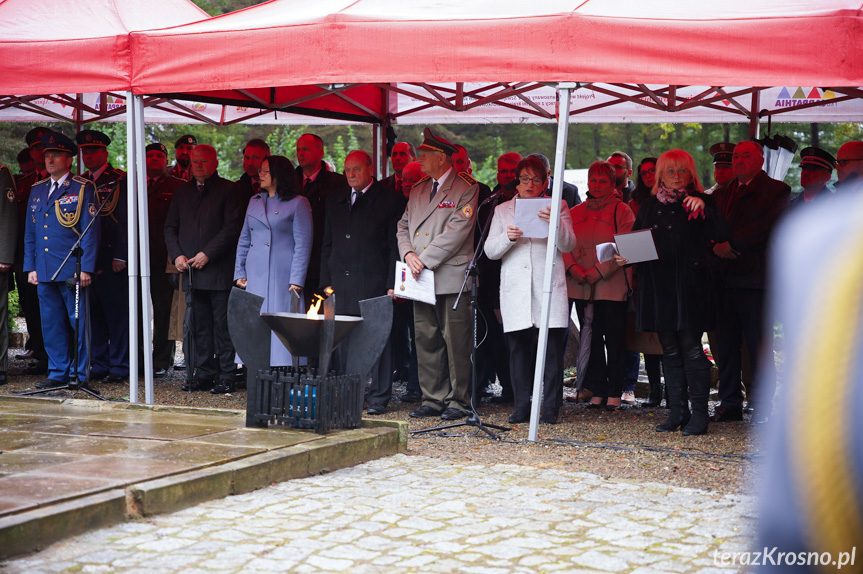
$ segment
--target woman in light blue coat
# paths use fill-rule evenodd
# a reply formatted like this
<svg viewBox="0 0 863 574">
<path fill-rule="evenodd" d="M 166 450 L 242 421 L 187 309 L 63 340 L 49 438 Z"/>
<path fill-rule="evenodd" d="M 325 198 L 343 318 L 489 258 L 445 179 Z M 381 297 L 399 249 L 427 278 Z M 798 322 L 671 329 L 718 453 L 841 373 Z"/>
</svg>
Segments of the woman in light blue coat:
<svg viewBox="0 0 863 574">
<path fill-rule="evenodd" d="M 263 162 L 260 171 L 260 192 L 252 197 L 248 206 L 237 250 L 234 279 L 238 286 L 265 298 L 261 312 L 289 312 L 292 297 L 300 294 L 305 281 L 311 250 L 313 231 L 311 208 L 307 199 L 299 194 L 291 161 L 283 156 L 268 156 Z M 271 341 L 271 366 L 284 366 L 292 364 L 291 354 L 273 333 Z"/>
</svg>

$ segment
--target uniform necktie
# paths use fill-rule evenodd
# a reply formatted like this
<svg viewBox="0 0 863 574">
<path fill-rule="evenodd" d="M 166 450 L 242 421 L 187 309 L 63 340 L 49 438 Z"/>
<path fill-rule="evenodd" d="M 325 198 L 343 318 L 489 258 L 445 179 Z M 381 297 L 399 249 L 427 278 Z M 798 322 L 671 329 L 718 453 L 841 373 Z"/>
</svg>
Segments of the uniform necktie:
<svg viewBox="0 0 863 574">
<path fill-rule="evenodd" d="M 306 188 L 311 181 L 311 179 L 307 177 L 304 180 L 303 184 L 303 188 Z"/>
<path fill-rule="evenodd" d="M 148 178 L 147 183 L 148 188 L 152 186 L 155 180 L 154 178 Z"/>
<path fill-rule="evenodd" d="M 351 195 L 351 206 L 353 206 L 355 204 L 358 194 L 357 190 L 353 189 Z"/>
<path fill-rule="evenodd" d="M 430 196 L 430 202 L 433 200 L 436 193 L 438 189 L 438 185 L 439 185 L 437 181 L 436 180 L 433 184 L 432 190 Z"/>
<path fill-rule="evenodd" d="M 396 178 L 396 183 L 395 187 L 397 192 L 402 193 L 403 191 L 403 186 L 402 179 L 400 178 Z"/>
<path fill-rule="evenodd" d="M 57 181 L 53 181 L 51 189 L 49 193 L 49 201 L 54 195 L 59 188 L 59 184 Z"/>
</svg>

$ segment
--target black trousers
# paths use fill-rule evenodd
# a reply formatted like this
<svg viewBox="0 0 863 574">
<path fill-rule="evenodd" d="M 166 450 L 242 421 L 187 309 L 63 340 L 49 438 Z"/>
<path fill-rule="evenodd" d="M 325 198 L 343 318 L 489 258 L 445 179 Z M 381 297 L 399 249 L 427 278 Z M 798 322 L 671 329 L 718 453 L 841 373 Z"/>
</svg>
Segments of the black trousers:
<svg viewBox="0 0 863 574">
<path fill-rule="evenodd" d="M 687 384 L 684 388 L 684 392 L 692 384 L 693 374 L 698 371 L 710 370 L 710 362 L 704 354 L 701 340 L 703 332 L 687 330 L 679 331 L 665 331 L 657 333 L 663 349 L 663 365 L 667 373 L 673 370 L 677 370 Z"/>
<path fill-rule="evenodd" d="M 169 369 L 173 364 L 175 349 L 175 342 L 168 339 L 172 301 L 174 289 L 170 283 L 165 272 L 151 272 L 150 283 L 150 289 L 153 311 L 153 363 L 154 369 Z M 143 337 L 139 337 L 139 357 L 143 359 Z M 139 303 L 139 325 L 142 319 L 141 307 Z"/>
<path fill-rule="evenodd" d="M 763 341 L 766 327 L 764 309 L 764 290 L 752 289 L 724 288 L 719 293 L 716 339 L 717 346 L 715 356 L 719 372 L 719 397 L 723 407 L 741 407 L 743 402 L 741 375 L 742 364 L 741 357 L 742 342 L 746 345 L 754 377 L 762 387 L 758 392 L 766 400 L 772 400 L 776 383 L 775 365 L 773 361 L 772 336 Z M 752 389 L 747 389 L 747 400 L 751 401 L 753 394 Z"/>
<path fill-rule="evenodd" d="M 510 352 L 510 373 L 516 410 L 528 408 L 533 386 L 538 340 L 538 328 L 530 328 L 506 333 Z M 543 383 L 543 409 L 557 411 L 563 403 L 563 365 L 565 328 L 553 328 L 548 330 L 548 338 Z"/>
<path fill-rule="evenodd" d="M 229 290 L 213 290 L 191 289 L 187 294 L 187 304 L 191 298 L 192 318 L 190 329 L 191 338 L 194 345 L 195 369 L 195 376 L 212 379 L 219 378 L 233 381 L 236 372 L 235 351 L 229 334 L 227 316 Z"/>
<path fill-rule="evenodd" d="M 481 342 L 485 333 L 485 339 L 477 349 L 477 387 L 478 391 L 499 379 L 502 389 L 502 398 L 511 397 L 512 381 L 511 377 L 510 354 L 508 339 L 503 332 L 503 326 L 498 322 L 494 307 L 487 299 L 480 298 L 477 303 L 482 317 L 477 320 L 477 339 Z M 484 323 L 487 328 L 484 332 L 483 328 Z"/>
<path fill-rule="evenodd" d="M 625 342 L 627 302 L 600 300 L 593 302 L 594 308 L 591 337 L 591 349 L 585 381 L 585 385 L 596 397 L 617 398 L 621 396 L 626 364 L 626 353 Z M 589 301 L 576 299 L 575 303 L 580 325 L 584 326 L 584 311 Z"/>
<path fill-rule="evenodd" d="M 28 283 L 27 278 L 28 273 L 20 272 L 15 272 L 15 279 L 19 297 L 19 302 L 25 318 L 29 337 L 25 347 L 28 350 L 33 351 L 35 359 L 41 362 L 47 363 L 48 357 L 45 349 L 42 331 L 41 317 L 38 296 L 37 287 Z"/>
</svg>

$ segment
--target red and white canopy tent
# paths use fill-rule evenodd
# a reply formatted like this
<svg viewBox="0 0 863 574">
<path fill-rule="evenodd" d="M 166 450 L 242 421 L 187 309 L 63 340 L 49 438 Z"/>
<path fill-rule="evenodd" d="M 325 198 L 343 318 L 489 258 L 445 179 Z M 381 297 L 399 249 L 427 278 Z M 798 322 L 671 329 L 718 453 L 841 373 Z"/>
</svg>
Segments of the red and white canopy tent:
<svg viewBox="0 0 863 574">
<path fill-rule="evenodd" d="M 519 110 L 534 121 L 597 116 L 601 110 L 646 109 L 675 121 L 698 107 L 746 120 L 755 128 L 759 117 L 826 105 L 842 105 L 863 95 L 863 52 L 859 49 L 863 23 L 860 0 L 790 1 L 780 5 L 762 0 L 729 0 L 719 5 L 682 5 L 668 0 L 648 3 L 632 0 L 550 0 L 541 5 L 484 0 L 468 3 L 422 0 L 396 5 L 384 0 L 324 0 L 311 4 L 294 0 L 274 0 L 245 10 L 177 27 L 131 33 L 131 76 L 124 75 L 126 68 L 105 75 L 106 86 L 93 86 L 95 73 L 54 83 L 45 79 L 52 63 L 62 60 L 72 76 L 82 56 L 91 68 L 100 55 L 51 45 L 43 46 L 52 54 L 15 70 L 23 74 L 17 82 L 0 79 L 0 93 L 44 93 L 50 85 L 57 91 L 88 91 L 79 87 L 88 81 L 94 90 L 124 89 L 128 79 L 135 98 L 137 134 L 141 132 L 144 101 L 179 99 L 227 104 L 268 113 L 281 111 L 373 124 L 377 130 L 428 110 L 442 110 L 451 118 L 466 117 L 488 103 Z M 555 181 L 562 181 L 567 122 L 559 122 Z M 0 62 L 31 50 L 23 45 L 16 55 L 0 37 Z M 767 87 L 776 87 L 777 106 L 762 102 L 759 95 Z M 139 144 L 136 170 L 143 183 L 143 146 Z M 550 271 L 554 245 L 549 245 L 546 298 L 550 298 Z M 598 100 L 570 109 L 583 93 Z M 553 103 L 531 95 L 553 89 Z M 399 97 L 414 102 L 409 109 L 400 109 Z M 149 2 L 145 9 L 151 14 L 163 13 Z M 23 5 L 23 0 L 5 0 L 0 7 L 13 3 Z M 60 0 L 47 0 L 57 11 Z M 125 66 L 125 59 L 119 57 L 114 65 Z M 537 362 L 542 366 L 543 344 Z"/>
<path fill-rule="evenodd" d="M 382 127 L 400 116 L 392 113 L 392 95 L 406 93 L 396 82 L 412 84 L 423 93 L 411 92 L 418 101 L 458 114 L 481 105 L 521 96 L 540 86 L 557 85 L 555 118 L 569 118 L 572 92 L 585 88 L 616 98 L 608 106 L 624 101 L 671 113 L 702 105 L 749 117 L 753 128 L 761 112 L 759 90 L 772 86 L 825 86 L 836 103 L 863 95 L 858 88 L 863 82 L 863 23 L 860 0 L 790 1 L 779 4 L 760 0 L 731 0 L 721 3 L 644 2 L 639 0 L 549 0 L 540 4 L 494 0 L 467 2 L 424 0 L 395 4 L 385 0 L 322 0 L 313 4 L 296 0 L 274 0 L 245 10 L 178 28 L 133 33 L 134 93 L 176 95 L 199 101 L 225 102 L 272 110 L 304 107 L 308 113 L 366 117 Z M 568 121 L 559 122 L 551 237 L 556 238 Z M 542 337 L 537 356 L 530 438 L 536 438 L 546 338 Z M 552 239 L 547 253 L 541 333 L 546 331 L 551 292 L 551 270 L 556 247 Z M 490 84 L 490 91 L 465 91 L 464 81 Z M 681 86 L 706 86 L 682 99 Z M 550 114 L 526 101 L 531 112 L 549 119 Z M 453 90 L 443 90 L 441 83 L 456 83 Z M 737 99 L 750 94 L 748 107 Z M 804 109 L 820 102 L 804 102 Z"/>
<path fill-rule="evenodd" d="M 0 110 L 14 107 L 59 120 L 70 119 L 80 128 L 86 117 L 105 118 L 123 112 L 108 104 L 110 98 L 131 92 L 132 62 L 130 32 L 137 30 L 179 25 L 207 18 L 207 14 L 189 0 L 92 0 L 71 4 L 62 0 L 0 0 L 0 21 L 3 25 L 0 41 L 0 104 Z M 130 301 L 136 301 L 138 284 L 137 221 L 139 199 L 134 185 L 129 185 L 129 248 Z M 137 349 L 137 312 L 134 303 L 130 308 L 130 348 Z M 135 151 L 144 149 L 133 130 L 128 130 L 128 157 L 136 157 Z M 152 359 L 147 362 L 146 402 L 153 403 Z M 131 401 L 137 402 L 137 377 L 132 377 Z M 130 371 L 137 374 L 137 352 L 130 355 Z M 84 103 L 83 93 L 101 93 L 94 102 Z M 69 116 L 46 109 L 48 104 L 69 110 Z M 149 331 L 149 307 L 144 305 L 145 337 Z M 149 296 L 149 277 L 144 273 L 142 291 Z M 142 203 L 141 212 L 146 220 L 146 204 Z"/>
</svg>

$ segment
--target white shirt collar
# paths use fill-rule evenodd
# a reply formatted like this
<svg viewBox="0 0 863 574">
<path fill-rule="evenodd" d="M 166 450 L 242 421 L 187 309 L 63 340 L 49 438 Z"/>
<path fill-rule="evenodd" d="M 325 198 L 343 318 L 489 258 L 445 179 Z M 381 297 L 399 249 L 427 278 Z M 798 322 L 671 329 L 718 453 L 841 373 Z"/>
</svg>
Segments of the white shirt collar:
<svg viewBox="0 0 863 574">
<path fill-rule="evenodd" d="M 57 193 L 60 194 L 60 188 L 69 176 L 71 172 L 67 171 L 60 179 L 54 180 L 53 176 L 50 176 L 51 182 L 49 189 L 49 194 L 48 199 L 51 200 L 51 196 L 56 194 L 52 193 L 55 180 L 58 185 L 57 188 Z"/>
<path fill-rule="evenodd" d="M 442 175 L 439 179 L 436 179 L 432 178 L 434 182 L 438 183 L 438 189 L 440 190 L 441 187 L 443 182 L 453 170 L 454 168 L 451 166 L 449 170 Z"/>
</svg>

